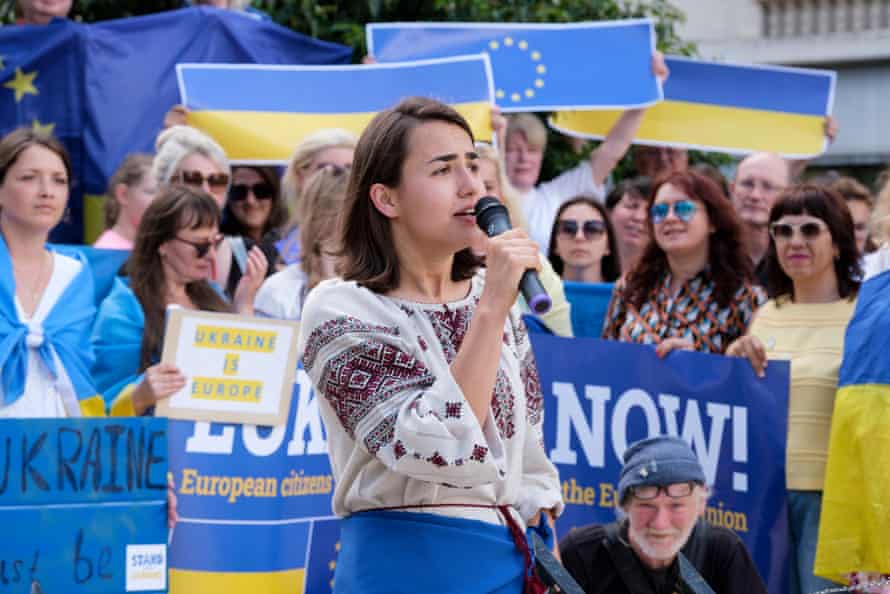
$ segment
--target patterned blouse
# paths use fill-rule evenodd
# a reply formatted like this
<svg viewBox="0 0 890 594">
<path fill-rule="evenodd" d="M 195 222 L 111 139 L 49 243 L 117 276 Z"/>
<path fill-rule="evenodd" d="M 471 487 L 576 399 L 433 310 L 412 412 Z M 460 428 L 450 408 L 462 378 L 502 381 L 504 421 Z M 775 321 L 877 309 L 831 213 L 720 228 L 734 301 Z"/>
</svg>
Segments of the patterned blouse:
<svg viewBox="0 0 890 594">
<path fill-rule="evenodd" d="M 684 283 L 675 297 L 670 295 L 671 274 L 667 271 L 639 310 L 626 301 L 624 280 L 619 281 L 616 285 L 604 325 L 603 338 L 646 344 L 657 344 L 668 338 L 676 337 L 685 339 L 694 344 L 694 350 L 713 353 L 724 353 L 731 342 L 745 334 L 755 311 L 768 300 L 763 288 L 745 282 L 739 287 L 728 306 L 721 308 L 714 298 L 715 282 L 706 269 Z"/>
<path fill-rule="evenodd" d="M 562 500 L 557 471 L 546 455 L 543 445 L 543 398 L 528 335 L 515 307 L 505 323 L 499 368 L 486 421 L 480 425 L 449 369 L 464 339 L 484 284 L 482 275 L 475 276 L 466 298 L 446 304 L 424 304 L 386 297 L 337 278 L 320 284 L 310 293 L 302 317 L 299 346 L 304 366 L 315 388 L 328 439 L 328 450 L 335 479 L 334 512 L 341 517 L 357 511 L 392 506 L 409 507 L 440 504 L 512 505 L 526 521 L 540 509 L 562 509 Z M 491 510 L 434 506 L 423 511 L 495 522 L 501 521 Z"/>
</svg>

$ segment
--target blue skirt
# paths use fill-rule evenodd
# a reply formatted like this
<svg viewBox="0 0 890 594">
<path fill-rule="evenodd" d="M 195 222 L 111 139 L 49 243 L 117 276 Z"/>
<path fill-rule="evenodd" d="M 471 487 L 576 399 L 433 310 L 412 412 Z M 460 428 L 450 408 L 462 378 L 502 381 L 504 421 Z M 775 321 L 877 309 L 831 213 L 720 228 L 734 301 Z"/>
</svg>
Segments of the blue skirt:
<svg viewBox="0 0 890 594">
<path fill-rule="evenodd" d="M 334 576 L 333 594 L 472 594 L 476 593 L 519 594 L 523 592 L 525 569 L 523 555 L 517 548 L 507 527 L 469 519 L 447 517 L 435 514 L 398 511 L 370 511 L 352 515 L 341 522 L 341 545 Z M 525 534 L 531 548 L 531 531 L 536 529 L 548 545 L 552 546 L 552 534 L 543 520 L 539 528 L 528 528 Z"/>
</svg>

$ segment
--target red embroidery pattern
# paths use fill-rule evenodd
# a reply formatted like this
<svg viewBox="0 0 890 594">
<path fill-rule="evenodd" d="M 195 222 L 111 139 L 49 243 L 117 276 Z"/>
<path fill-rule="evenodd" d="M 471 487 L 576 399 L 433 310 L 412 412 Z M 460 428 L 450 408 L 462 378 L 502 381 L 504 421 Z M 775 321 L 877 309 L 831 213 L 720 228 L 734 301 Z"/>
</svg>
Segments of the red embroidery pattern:
<svg viewBox="0 0 890 594">
<path fill-rule="evenodd" d="M 397 415 L 394 414 L 389 416 L 382 421 L 365 437 L 364 442 L 367 449 L 372 455 L 376 455 L 381 448 L 392 441 L 394 437 L 395 426 Z"/>
<path fill-rule="evenodd" d="M 535 360 L 532 351 L 528 350 L 520 368 L 520 375 L 524 388 L 526 400 L 526 414 L 528 422 L 533 425 L 539 424 L 542 420 L 543 414 L 543 405 L 544 401 L 538 372 Z"/>
<path fill-rule="evenodd" d="M 488 452 L 488 448 L 481 445 L 475 444 L 470 459 L 479 462 L 483 462 L 486 457 Z"/>
<path fill-rule="evenodd" d="M 515 429 L 513 414 L 514 396 L 509 381 L 504 372 L 503 369 L 499 368 L 497 374 L 492 397 L 491 406 L 499 432 L 503 438 L 508 439 L 514 435 Z"/>
<path fill-rule="evenodd" d="M 376 342 L 365 341 L 344 351 L 328 362 L 319 384 L 326 400 L 330 403 L 347 433 L 354 439 L 354 428 L 379 404 L 398 394 L 410 389 L 432 386 L 434 378 L 424 365 L 408 354 L 389 345 Z"/>
<path fill-rule="evenodd" d="M 393 446 L 393 450 L 394 454 L 396 460 L 399 460 L 407 454 L 407 450 L 401 440 L 397 440 Z"/>
<path fill-rule="evenodd" d="M 445 418 L 452 418 L 457 419 L 461 417 L 462 411 L 462 402 L 458 401 L 453 402 L 446 402 L 445 409 Z"/>
<path fill-rule="evenodd" d="M 336 339 L 351 333 L 364 334 L 380 333 L 392 336 L 399 336 L 399 328 L 369 324 L 351 316 L 342 316 L 325 322 L 313 330 L 306 342 L 306 347 L 302 356 L 303 365 L 308 373 L 313 366 L 318 353 L 327 345 Z"/>
<path fill-rule="evenodd" d="M 440 455 L 438 451 L 437 451 L 431 456 L 427 458 L 426 457 L 426 461 L 431 463 L 438 467 L 448 466 L 448 462 Z"/>
<path fill-rule="evenodd" d="M 472 312 L 471 308 L 467 306 L 452 310 L 443 305 L 442 310 L 425 310 L 444 352 L 446 359 L 449 364 L 454 360 L 468 330 Z"/>
</svg>

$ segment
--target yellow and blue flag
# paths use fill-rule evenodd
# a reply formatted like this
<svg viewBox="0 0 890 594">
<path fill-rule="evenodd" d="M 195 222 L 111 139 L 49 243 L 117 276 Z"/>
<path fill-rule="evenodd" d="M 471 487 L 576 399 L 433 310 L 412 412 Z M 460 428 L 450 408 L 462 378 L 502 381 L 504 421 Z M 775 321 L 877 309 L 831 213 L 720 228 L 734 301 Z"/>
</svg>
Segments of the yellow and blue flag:
<svg viewBox="0 0 890 594">
<path fill-rule="evenodd" d="M 359 135 L 377 112 L 391 107 L 408 96 L 425 96 L 450 104 L 468 120 L 478 140 L 489 140 L 491 136 L 490 113 L 492 98 L 491 72 L 487 56 L 479 55 L 404 63 L 342 66 L 292 66 L 181 64 L 177 66 L 183 103 L 189 108 L 189 123 L 205 131 L 222 145 L 231 159 L 244 163 L 265 164 L 286 162 L 299 142 L 307 135 L 322 128 L 343 128 Z"/>
<path fill-rule="evenodd" d="M 91 211 L 101 222 L 101 202 L 84 196 L 104 194 L 107 180 L 129 152 L 151 152 L 166 111 L 179 100 L 174 67 L 177 62 L 261 63 L 272 64 L 334 64 L 350 62 L 352 50 L 346 46 L 318 41 L 267 21 L 260 21 L 235 11 L 196 7 L 86 25 L 59 18 L 44 26 L 33 25 L 0 27 L 0 136 L 22 125 L 50 131 L 64 142 L 73 159 L 75 190 L 70 201 L 70 214 L 52 235 L 53 242 L 78 243 L 83 238 L 85 220 Z"/>
<path fill-rule="evenodd" d="M 890 350 L 890 309 L 887 304 L 887 296 L 890 291 L 890 270 L 868 280 L 861 288 L 855 311 L 846 331 L 843 359 L 832 421 L 815 564 L 815 574 L 845 583 L 850 572 L 865 571 L 890 574 L 890 444 L 890 361 L 886 355 Z"/>
<path fill-rule="evenodd" d="M 712 62 L 670 56 L 665 60 L 671 74 L 664 85 L 664 100 L 648 109 L 635 138 L 638 144 L 665 145 L 739 154 L 761 151 L 778 152 L 789 158 L 809 158 L 823 153 L 827 147 L 824 129 L 825 119 L 832 109 L 835 81 L 835 72 L 774 66 L 750 66 Z M 552 116 L 550 122 L 554 128 L 569 135 L 597 139 L 604 138 L 620 116 L 621 111 L 561 111 Z"/>
<path fill-rule="evenodd" d="M 655 49 L 654 27 L 650 19 L 555 24 L 503 23 L 375 23 L 365 26 L 369 53 L 379 62 L 427 59 L 486 52 L 491 58 L 497 104 L 504 112 L 624 108 L 647 106 L 662 98 L 661 86 L 651 70 L 652 56 Z"/>
</svg>

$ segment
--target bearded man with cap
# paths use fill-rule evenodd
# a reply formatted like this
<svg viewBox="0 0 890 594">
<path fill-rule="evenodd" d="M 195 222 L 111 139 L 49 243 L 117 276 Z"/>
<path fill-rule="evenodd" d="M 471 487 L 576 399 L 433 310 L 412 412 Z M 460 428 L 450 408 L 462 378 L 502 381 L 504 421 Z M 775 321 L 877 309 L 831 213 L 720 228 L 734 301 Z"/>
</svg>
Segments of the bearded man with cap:
<svg viewBox="0 0 890 594">
<path fill-rule="evenodd" d="M 745 546 L 736 534 L 725 528 L 709 526 L 702 518 L 708 493 L 703 470 L 692 449 L 681 438 L 659 436 L 637 442 L 625 450 L 618 488 L 623 518 L 609 525 L 591 525 L 571 530 L 560 544 L 562 563 L 587 594 L 668 594 L 693 591 L 705 593 L 709 590 L 689 586 L 700 576 L 716 594 L 766 594 L 767 590 Z"/>
</svg>

